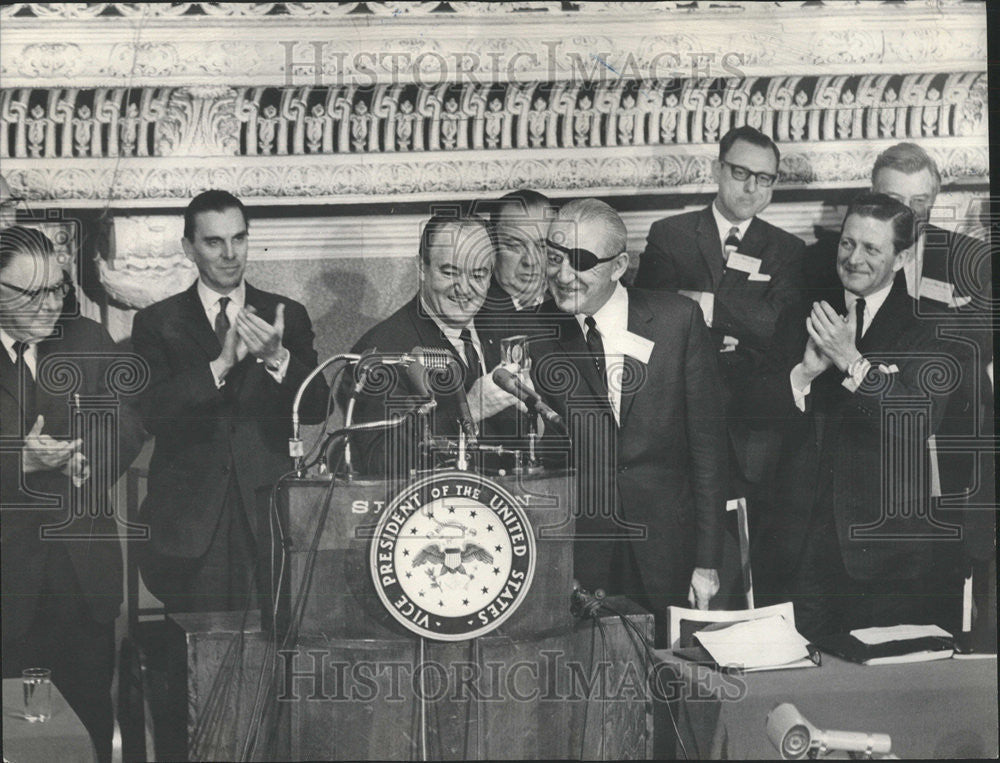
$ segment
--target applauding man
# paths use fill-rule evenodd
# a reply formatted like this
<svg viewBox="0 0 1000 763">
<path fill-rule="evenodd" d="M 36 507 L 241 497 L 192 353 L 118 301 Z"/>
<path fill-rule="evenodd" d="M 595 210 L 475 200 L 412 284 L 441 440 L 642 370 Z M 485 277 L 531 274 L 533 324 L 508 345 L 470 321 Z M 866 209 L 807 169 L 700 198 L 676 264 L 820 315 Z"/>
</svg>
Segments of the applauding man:
<svg viewBox="0 0 1000 763">
<path fill-rule="evenodd" d="M 248 226 L 243 204 L 228 192 L 212 190 L 195 197 L 185 212 L 183 251 L 199 270 L 198 280 L 187 290 L 138 312 L 132 333 L 135 349 L 150 364 L 151 382 L 143 404 L 145 425 L 156 437 L 147 497 L 139 515 L 151 528 L 150 542 L 140 550 L 140 564 L 146 584 L 170 611 L 208 611 L 241 609 L 253 603 L 261 585 L 257 555 L 267 541 L 267 517 L 257 508 L 256 490 L 277 480 L 288 469 L 287 444 L 291 406 L 298 387 L 317 362 L 311 324 L 304 306 L 292 300 L 256 289 L 244 280 L 248 249 Z M 304 420 L 320 418 L 327 391 L 320 379 L 304 402 Z"/>
</svg>

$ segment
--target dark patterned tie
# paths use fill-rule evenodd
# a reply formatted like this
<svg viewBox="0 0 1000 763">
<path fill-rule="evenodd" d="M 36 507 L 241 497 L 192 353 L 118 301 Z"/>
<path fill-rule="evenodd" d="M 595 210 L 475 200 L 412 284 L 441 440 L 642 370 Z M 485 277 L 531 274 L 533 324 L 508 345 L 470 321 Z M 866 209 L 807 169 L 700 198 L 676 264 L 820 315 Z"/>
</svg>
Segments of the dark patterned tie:
<svg viewBox="0 0 1000 763">
<path fill-rule="evenodd" d="M 468 392 L 471 387 L 480 377 L 482 372 L 480 358 L 479 354 L 472 339 L 470 329 L 466 328 L 461 331 L 460 337 L 462 341 L 464 349 L 464 359 L 467 367 L 465 379 L 465 387 Z"/>
<path fill-rule="evenodd" d="M 585 318 L 585 324 L 587 328 L 586 341 L 594 363 L 601 385 L 606 393 L 607 387 L 605 357 L 605 351 L 601 335 L 596 326 L 596 322 L 592 315 Z"/>
<path fill-rule="evenodd" d="M 855 330 L 855 349 L 859 346 L 863 336 L 864 320 L 864 313 L 866 304 L 864 298 L 858 298 L 855 304 L 856 327 Z"/>
<path fill-rule="evenodd" d="M 739 235 L 739 231 L 738 227 L 734 226 L 730 228 L 723 246 L 723 258 L 724 262 L 728 261 L 730 251 L 737 251 L 741 241 Z"/>
<path fill-rule="evenodd" d="M 218 300 L 219 310 L 215 320 L 215 333 L 221 345 L 224 345 L 226 336 L 230 329 L 231 325 L 227 313 L 227 305 L 231 301 L 229 297 L 222 297 Z"/>
</svg>

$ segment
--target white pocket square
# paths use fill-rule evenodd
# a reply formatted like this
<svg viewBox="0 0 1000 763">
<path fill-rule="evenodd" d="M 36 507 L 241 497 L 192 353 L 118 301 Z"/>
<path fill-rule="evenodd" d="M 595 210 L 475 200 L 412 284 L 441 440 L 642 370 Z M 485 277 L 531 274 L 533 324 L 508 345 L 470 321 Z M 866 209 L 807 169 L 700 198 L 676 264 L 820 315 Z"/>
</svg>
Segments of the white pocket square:
<svg viewBox="0 0 1000 763">
<path fill-rule="evenodd" d="M 887 375 L 899 372 L 899 368 L 894 364 L 887 365 L 879 364 L 877 368 L 879 372 Z"/>
<path fill-rule="evenodd" d="M 757 272 L 748 274 L 747 281 L 767 282 L 771 280 L 771 276 L 768 274 Z"/>
</svg>

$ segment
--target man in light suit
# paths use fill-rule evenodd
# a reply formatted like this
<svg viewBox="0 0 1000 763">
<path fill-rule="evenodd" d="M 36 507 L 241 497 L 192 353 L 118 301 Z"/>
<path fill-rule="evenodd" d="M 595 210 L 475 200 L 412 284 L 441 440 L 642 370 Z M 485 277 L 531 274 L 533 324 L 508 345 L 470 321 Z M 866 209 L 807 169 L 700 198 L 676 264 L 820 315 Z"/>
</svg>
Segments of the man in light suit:
<svg viewBox="0 0 1000 763">
<path fill-rule="evenodd" d="M 425 224 L 419 244 L 419 287 L 417 293 L 401 308 L 365 333 L 355 344 L 353 352 L 407 353 L 416 348 L 442 350 L 454 359 L 461 374 L 460 385 L 468 403 L 471 420 L 484 442 L 512 444 L 518 429 L 516 414 L 525 410 L 524 404 L 495 385 L 490 375 L 501 363 L 499 326 L 490 329 L 480 325 L 479 316 L 490 282 L 495 256 L 493 235 L 486 221 L 475 216 L 463 217 L 453 214 L 436 214 Z M 405 477 L 413 463 L 413 448 L 419 435 L 415 429 L 408 427 L 389 436 L 378 434 L 357 435 L 352 439 L 355 465 L 367 474 L 389 478 Z M 418 392 L 407 373 L 390 371 L 383 384 L 371 383 L 358 399 L 355 422 L 387 419 L 391 410 L 403 411 L 417 402 Z M 437 403 L 430 426 L 432 434 L 453 438 L 458 435 L 463 417 L 456 388 L 434 390 L 433 376 L 430 381 Z"/>
<path fill-rule="evenodd" d="M 931 512 L 927 438 L 939 429 L 961 368 L 929 323 L 915 317 L 913 302 L 896 275 L 908 258 L 913 244 L 914 217 L 906 206 L 883 194 L 864 194 L 852 203 L 843 223 L 836 265 L 841 285 L 802 310 L 786 312 L 772 372 L 759 379 L 750 397 L 761 418 L 782 421 L 785 436 L 777 483 L 780 500 L 769 506 L 756 559 L 768 570 L 765 579 L 783 582 L 780 593 L 795 601 L 797 627 L 809 639 L 868 626 L 932 622 L 954 629 L 960 610 L 961 582 L 940 574 L 941 546 L 960 546 L 955 528 Z"/>
<path fill-rule="evenodd" d="M 195 197 L 185 211 L 184 252 L 200 271 L 197 281 L 186 290 L 140 311 L 135 317 L 132 338 L 135 349 L 150 365 L 151 383 L 142 400 L 144 421 L 157 440 L 150 465 L 148 491 L 139 518 L 150 526 L 151 540 L 138 548 L 144 581 L 169 611 L 220 611 L 255 606 L 256 596 L 267 589 L 258 566 L 258 554 L 268 551 L 268 517 L 257 508 L 255 491 L 276 481 L 291 465 L 287 449 L 292 401 L 300 384 L 317 363 L 311 323 L 304 307 L 293 300 L 254 288 L 244 280 L 248 249 L 248 223 L 242 203 L 228 192 L 212 190 Z M 320 378 L 303 401 L 303 422 L 322 421 L 327 388 Z"/>
<path fill-rule="evenodd" d="M 64 300 L 73 288 L 46 235 L 34 229 L 14 225 L 0 231 L 0 426 L 2 430 L 2 552 L 3 678 L 19 678 L 24 668 L 49 667 L 54 682 L 92 736 L 100 761 L 110 760 L 113 724 L 111 696 L 115 641 L 114 625 L 122 599 L 122 558 L 114 509 L 99 486 L 113 484 L 136 456 L 142 444 L 142 429 L 128 404 L 116 407 L 118 442 L 106 442 L 71 419 L 71 406 L 80 406 L 80 399 L 108 398 L 126 390 L 115 389 L 116 370 L 142 377 L 137 359 L 119 353 L 104 328 L 88 319 L 63 313 Z"/>
<path fill-rule="evenodd" d="M 637 288 L 669 289 L 698 301 L 711 331 L 727 396 L 727 417 L 732 459 L 728 497 L 758 496 L 774 469 L 778 440 L 768 428 L 752 430 L 746 427 L 745 390 L 771 341 L 782 310 L 801 299 L 803 240 L 757 217 L 769 205 L 777 179 L 781 152 L 771 139 L 748 125 L 730 130 L 720 141 L 718 158 L 711 167 L 719 189 L 713 202 L 705 209 L 661 219 L 652 225 L 634 282 Z"/>
<path fill-rule="evenodd" d="M 688 603 L 705 609 L 717 591 L 727 465 L 722 399 L 714 347 L 697 303 L 674 294 L 626 288 L 619 282 L 628 266 L 625 226 L 613 208 L 592 198 L 565 204 L 549 229 L 547 240 L 547 280 L 557 309 L 558 338 L 535 344 L 532 372 L 536 388 L 569 423 L 574 464 L 580 477 L 576 517 L 575 576 L 583 588 L 627 595 L 655 614 L 658 644 L 666 644 L 665 607 Z"/>
</svg>

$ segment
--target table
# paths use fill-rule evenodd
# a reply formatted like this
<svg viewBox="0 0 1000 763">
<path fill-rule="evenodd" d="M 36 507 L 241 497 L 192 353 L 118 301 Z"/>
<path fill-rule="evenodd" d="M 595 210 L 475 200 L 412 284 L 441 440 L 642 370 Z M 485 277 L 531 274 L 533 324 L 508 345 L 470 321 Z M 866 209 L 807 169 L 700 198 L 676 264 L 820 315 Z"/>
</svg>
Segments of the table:
<svg viewBox="0 0 1000 763">
<path fill-rule="evenodd" d="M 674 681 L 669 697 L 682 690 L 674 706 L 681 737 L 690 759 L 776 759 L 778 752 L 765 733 L 767 713 L 777 704 L 790 701 L 818 729 L 886 733 L 892 737 L 892 752 L 901 758 L 997 758 L 998 750 L 997 656 L 968 660 L 953 659 L 930 662 L 883 666 L 861 666 L 824 654 L 822 667 L 743 674 L 725 674 L 679 659 L 666 650 L 656 651 L 664 669 L 662 679 Z"/>
<path fill-rule="evenodd" d="M 52 716 L 48 721 L 40 723 L 29 723 L 23 716 L 23 697 L 22 682 L 20 678 L 3 679 L 2 693 L 3 721 L 3 757 L 13 763 L 22 763 L 36 761 L 43 763 L 54 761 L 61 763 L 95 763 L 97 759 L 96 752 L 89 734 L 78 717 L 53 683 L 52 690 Z"/>
</svg>

